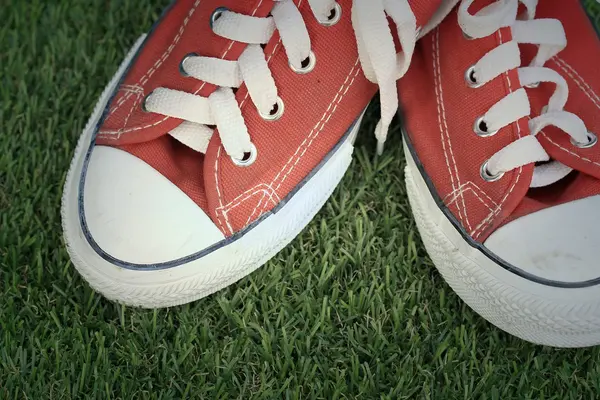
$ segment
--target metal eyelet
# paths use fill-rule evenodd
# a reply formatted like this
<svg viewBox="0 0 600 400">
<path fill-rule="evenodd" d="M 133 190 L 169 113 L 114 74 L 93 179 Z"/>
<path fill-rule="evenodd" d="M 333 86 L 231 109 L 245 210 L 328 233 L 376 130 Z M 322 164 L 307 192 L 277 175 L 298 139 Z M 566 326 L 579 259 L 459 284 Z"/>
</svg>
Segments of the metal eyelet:
<svg viewBox="0 0 600 400">
<path fill-rule="evenodd" d="M 575 146 L 579 148 L 584 149 L 590 148 L 596 145 L 598 141 L 598 137 L 593 133 L 589 131 L 588 131 L 587 135 L 589 140 L 587 143 L 582 143 L 575 141 L 572 137 L 571 139 L 571 143 Z"/>
<path fill-rule="evenodd" d="M 483 116 L 481 116 L 475 120 L 473 127 L 474 132 L 480 137 L 489 137 L 495 135 L 498 131 L 499 130 L 495 130 L 491 131 L 489 130 L 486 122 Z"/>
<path fill-rule="evenodd" d="M 185 71 L 184 64 L 186 61 L 188 59 L 192 57 L 198 57 L 198 54 L 196 53 L 188 53 L 188 54 L 184 56 L 179 65 L 179 69 L 180 73 L 183 77 L 189 77 L 190 75 Z"/>
<path fill-rule="evenodd" d="M 496 174 L 491 174 L 488 169 L 488 164 L 489 160 L 486 160 L 481 166 L 480 170 L 480 174 L 483 179 L 488 182 L 494 182 L 500 179 L 504 176 L 505 172 L 500 172 Z"/>
<path fill-rule="evenodd" d="M 147 105 L 146 104 L 149 98 L 153 93 L 153 91 L 149 93 L 148 93 L 141 102 L 140 104 L 140 108 L 141 108 L 143 112 L 150 113 L 151 111 L 147 109 Z"/>
<path fill-rule="evenodd" d="M 474 88 L 478 88 L 482 86 L 484 85 L 480 83 L 479 83 L 476 78 L 474 74 L 475 72 L 475 66 L 473 65 L 466 70 L 464 76 L 465 81 L 469 87 Z"/>
<path fill-rule="evenodd" d="M 318 20 L 319 23 L 324 26 L 332 26 L 336 24 L 341 20 L 342 10 L 341 6 L 336 1 L 334 8 L 331 9 L 330 14 L 325 20 Z"/>
<path fill-rule="evenodd" d="M 213 27 L 215 22 L 222 16 L 223 12 L 228 11 L 229 11 L 229 9 L 225 7 L 219 7 L 215 9 L 211 15 L 210 22 L 210 26 L 212 30 Z"/>
<path fill-rule="evenodd" d="M 295 73 L 300 74 L 306 74 L 312 71 L 314 68 L 316 64 L 316 58 L 315 54 L 311 51 L 310 51 L 309 55 L 306 59 L 301 62 L 301 64 L 300 68 L 298 68 L 294 66 L 290 63 L 290 67 Z"/>
<path fill-rule="evenodd" d="M 259 111 L 260 116 L 265 120 L 270 121 L 274 121 L 280 119 L 284 112 L 284 105 L 283 100 L 279 97 L 277 97 L 277 100 L 270 112 L 268 114 L 264 114 Z"/>
<path fill-rule="evenodd" d="M 537 81 L 539 82 L 530 83 L 532 84 L 525 85 L 526 88 L 530 88 L 532 89 L 537 88 L 539 87 L 541 82 Z"/>
<path fill-rule="evenodd" d="M 251 165 L 256 161 L 257 157 L 257 150 L 254 144 L 251 143 L 250 151 L 249 152 L 245 152 L 242 159 L 237 159 L 233 157 L 230 157 L 233 163 L 237 166 L 243 167 L 247 167 Z"/>
</svg>

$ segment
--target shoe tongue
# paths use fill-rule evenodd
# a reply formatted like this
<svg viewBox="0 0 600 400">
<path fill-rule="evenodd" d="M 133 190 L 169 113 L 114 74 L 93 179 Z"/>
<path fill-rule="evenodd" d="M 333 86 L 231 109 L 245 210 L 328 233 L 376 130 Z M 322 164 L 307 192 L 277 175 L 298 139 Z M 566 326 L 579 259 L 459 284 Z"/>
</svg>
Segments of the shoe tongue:
<svg viewBox="0 0 600 400">
<path fill-rule="evenodd" d="M 144 112 L 142 105 L 145 97 L 159 86 L 207 97 L 216 87 L 198 80 L 182 77 L 179 67 L 180 63 L 189 53 L 197 53 L 205 56 L 236 60 L 245 48 L 245 44 L 229 40 L 216 35 L 211 28 L 211 16 L 216 9 L 225 8 L 238 13 L 259 17 L 267 17 L 273 6 L 274 0 L 181 0 L 175 2 L 167 9 L 151 31 L 110 103 L 104 120 L 98 131 L 98 141 L 115 145 L 137 143 L 153 140 L 167 133 L 179 125 L 182 121 L 172 118 L 166 118 L 158 114 Z"/>
</svg>

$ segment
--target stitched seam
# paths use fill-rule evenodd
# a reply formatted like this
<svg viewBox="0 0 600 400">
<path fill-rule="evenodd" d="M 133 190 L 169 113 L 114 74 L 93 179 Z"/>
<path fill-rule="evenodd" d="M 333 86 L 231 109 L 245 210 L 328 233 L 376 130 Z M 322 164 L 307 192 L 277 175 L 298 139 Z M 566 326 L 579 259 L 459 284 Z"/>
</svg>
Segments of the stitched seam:
<svg viewBox="0 0 600 400">
<path fill-rule="evenodd" d="M 441 67 L 439 63 L 439 28 L 437 28 L 435 33 L 432 37 L 432 53 L 434 76 L 434 83 L 436 98 L 438 117 L 438 124 L 440 131 L 443 150 L 448 171 L 450 175 L 451 183 L 454 192 L 456 191 L 458 186 L 460 186 L 460 182 L 455 182 L 453 169 L 450 164 L 449 152 L 447 146 L 450 146 L 450 141 L 449 136 L 447 139 L 447 122 L 445 116 L 445 109 L 443 105 L 443 93 L 441 87 Z M 460 206 L 457 205 L 458 214 L 461 221 L 463 220 L 469 224 L 467 220 L 463 218 Z M 457 168 L 455 168 L 457 176 L 458 174 Z M 464 204 L 464 197 L 463 199 L 463 206 Z"/>
<path fill-rule="evenodd" d="M 315 126 L 309 135 L 308 135 L 290 158 L 268 186 L 268 187 L 272 188 L 272 186 L 277 180 L 283 171 L 296 159 L 296 162 L 291 166 L 289 171 L 283 176 L 281 181 L 278 186 L 274 189 L 275 195 L 277 190 L 285 180 L 287 176 L 291 173 L 300 160 L 306 153 L 315 139 L 319 136 L 323 129 L 337 109 L 337 107 L 347 93 L 349 89 L 353 84 L 360 71 L 358 58 L 347 77 L 320 120 Z M 259 217 L 265 211 L 269 204 L 267 201 L 262 208 Z M 255 186 L 255 188 L 266 184 L 262 183 Z M 250 196 L 246 197 L 239 202 L 247 200 Z M 305 150 L 299 155 L 297 154 L 303 149 Z M 276 205 L 278 203 L 272 202 Z"/>
<path fill-rule="evenodd" d="M 111 109 L 107 117 L 107 118 L 115 112 L 130 98 L 132 94 L 144 94 L 144 89 L 136 85 L 122 85 L 118 91 L 127 93 L 121 97 L 113 109 Z"/>
<path fill-rule="evenodd" d="M 353 68 L 350 72 L 349 76 L 352 76 L 352 79 L 340 96 L 338 91 L 338 93 L 328 108 L 328 111 L 335 101 L 335 104 L 329 113 L 329 116 L 323 122 L 323 120 L 326 115 L 325 113 L 319 122 L 313 129 L 311 133 L 296 152 L 303 146 L 307 139 L 311 139 L 304 147 L 303 152 L 299 155 L 294 163 L 290 168 L 290 169 L 282 178 L 274 190 L 280 189 L 279 188 L 287 178 L 310 147 L 314 140 L 318 137 L 337 109 L 337 108 L 353 84 L 361 68 L 357 68 L 358 64 L 358 59 Z M 314 131 L 320 124 L 320 128 L 315 132 Z M 351 75 L 355 69 L 354 76 Z M 276 177 L 272 183 L 272 184 L 276 181 Z M 291 158 L 287 163 L 291 162 Z"/>
<path fill-rule="evenodd" d="M 337 109 L 338 106 L 347 93 L 349 89 L 353 84 L 360 71 L 358 67 L 359 60 L 357 59 L 352 69 L 348 75 L 345 81 L 323 115 L 321 119 L 315 126 L 311 132 L 284 166 L 270 184 L 273 185 L 279 176 L 287 167 L 302 148 L 304 149 L 289 170 L 283 177 L 275 189 L 276 190 L 281 186 L 294 169 L 300 160 L 306 153 L 312 144 L 314 140 L 318 137 Z M 259 214 L 260 215 L 265 212 L 268 205 L 266 202 Z M 315 130 L 320 124 L 320 128 L 316 132 Z M 352 78 L 349 83 L 350 76 Z"/>
<path fill-rule="evenodd" d="M 219 150 L 217 156 L 215 160 L 215 184 L 217 188 L 217 192 L 220 206 L 223 206 L 222 196 L 219 187 L 219 180 L 218 175 L 216 172 L 218 163 L 220 159 L 221 153 L 221 146 L 219 146 Z M 279 47 L 281 41 L 281 37 L 274 47 L 267 59 L 267 65 Z M 231 234 L 235 233 L 234 232 L 228 217 L 227 212 L 223 212 L 224 217 Z M 247 88 L 246 93 L 244 98 L 240 104 L 240 111 L 242 111 L 244 106 L 246 102 L 249 97 L 249 92 Z M 262 4 L 262 0 L 261 1 L 256 8 L 252 14 L 254 15 L 259 6 Z M 257 185 L 255 188 L 259 186 Z"/>
<path fill-rule="evenodd" d="M 481 197 L 478 195 L 472 187 L 467 187 L 462 190 L 459 191 L 459 194 L 463 195 L 469 192 L 471 192 L 476 198 L 480 200 L 480 201 L 485 207 L 489 209 L 490 212 L 493 212 L 493 208 Z M 457 196 L 454 197 L 452 201 L 447 204 L 447 207 L 451 207 L 451 205 L 455 203 L 459 198 L 458 194 Z"/>
<path fill-rule="evenodd" d="M 231 207 L 215 210 L 217 211 L 224 215 L 228 214 L 231 211 L 235 208 L 241 205 L 247 200 L 258 194 L 262 193 L 268 195 L 269 199 L 273 204 L 277 204 L 270 192 L 266 189 L 259 189 L 247 195 L 241 200 L 237 202 L 233 205 Z"/>
<path fill-rule="evenodd" d="M 121 107 L 126 101 L 130 99 L 133 94 L 139 94 L 139 92 L 134 92 L 130 90 L 123 90 L 119 90 L 125 92 L 125 94 L 119 100 L 116 104 L 114 108 L 110 110 L 109 114 L 108 114 L 107 118 L 109 117 Z"/>
<path fill-rule="evenodd" d="M 111 140 L 117 140 L 121 137 L 123 133 L 119 130 L 111 130 L 113 131 L 108 130 L 101 133 L 99 133 L 104 139 Z M 135 107 L 139 104 L 141 99 L 143 99 L 143 93 L 137 93 L 134 101 L 133 99 L 133 104 L 128 113 L 124 121 L 125 125 L 128 122 L 135 109 Z"/>
<path fill-rule="evenodd" d="M 266 190 L 262 197 L 255 207 L 252 212 L 249 216 L 244 224 L 244 226 L 248 225 L 254 215 L 265 198 L 266 198 L 267 193 Z M 278 204 L 274 202 L 274 205 Z M 269 202 L 265 203 L 268 204 L 268 203 Z M 271 199 L 273 202 L 272 198 Z"/>
<path fill-rule="evenodd" d="M 480 194 L 486 197 L 489 202 L 495 206 L 499 205 L 486 193 L 476 184 L 472 181 L 467 181 L 459 187 L 458 186 L 457 190 L 450 193 L 446 196 L 443 200 L 444 203 L 455 194 L 458 190 L 462 189 L 467 186 L 472 186 L 473 188 L 478 190 Z"/>
<path fill-rule="evenodd" d="M 471 233 L 472 238 L 477 240 L 480 235 L 494 222 L 494 217 L 500 213 L 505 202 L 513 191 L 519 181 L 522 174 L 523 168 L 519 167 L 516 178 L 508 192 L 506 193 L 498 206 L 495 211 L 491 212 Z M 512 84 L 508 72 L 505 72 L 504 75 L 506 79 L 510 93 L 513 93 Z M 522 136 L 520 125 L 517 120 L 515 123 L 517 127 L 517 135 L 520 139 Z M 501 30 L 498 31 L 498 36 L 501 45 L 504 43 Z"/>
<path fill-rule="evenodd" d="M 259 191 L 269 192 L 272 201 L 275 202 L 272 197 L 275 197 L 277 202 L 281 201 L 280 197 L 277 194 L 272 188 L 271 186 L 263 182 L 262 184 L 254 186 L 238 196 L 227 204 L 223 206 L 217 208 L 217 210 L 221 210 L 225 209 L 227 211 L 232 208 L 234 208 L 240 203 L 244 201 L 247 197 L 243 197 L 248 193 L 252 191 L 258 191 L 258 187 L 265 186 L 266 188 Z"/>
<path fill-rule="evenodd" d="M 545 132 L 540 132 L 541 135 L 545 138 L 552 144 L 562 150 L 578 158 L 583 161 L 591 163 L 597 166 L 600 166 L 600 163 L 593 161 L 590 159 L 583 157 L 576 153 L 563 147 L 557 143 L 552 140 Z"/>
<path fill-rule="evenodd" d="M 334 102 L 338 99 L 335 105 L 329 114 L 329 115 L 325 121 L 322 120 L 327 113 L 327 111 L 317 125 L 313 128 L 313 132 L 307 137 L 303 143 L 309 138 L 317 127 L 321 124 L 320 129 L 314 133 L 314 135 L 306 145 L 303 152 L 299 155 L 294 163 L 290 168 L 290 169 L 282 178 L 276 188 L 276 190 L 280 187 L 298 164 L 300 160 L 305 154 L 315 140 L 323 130 L 325 126 L 330 120 L 339 105 L 353 84 L 360 71 L 358 67 L 359 60 L 357 59 L 353 68 L 347 77 L 346 80 L 330 104 L 327 110 L 329 110 Z M 348 81 L 350 75 L 352 78 L 340 97 L 340 93 Z M 287 164 L 289 164 L 293 158 L 302 147 L 302 144 L 290 159 Z M 266 203 L 262 209 L 260 215 L 266 210 L 268 203 Z M 287 165 L 278 173 L 278 177 L 286 167 Z M 274 184 L 277 178 L 277 177 L 273 179 L 272 184 Z M 356 69 L 354 73 L 352 72 Z"/>
<path fill-rule="evenodd" d="M 298 154 L 312 137 L 316 130 L 319 126 L 326 118 L 328 114 L 332 108 L 334 104 L 346 87 L 352 76 L 352 80 L 347 87 L 349 88 L 353 83 L 357 75 L 360 70 L 355 68 L 358 66 L 359 60 L 357 59 L 354 65 L 348 75 L 347 75 L 346 79 L 336 94 L 321 118 L 296 150 L 294 154 L 291 156 L 283 167 L 273 179 L 271 185 L 275 183 L 281 174 L 292 162 Z M 345 90 L 344 95 L 347 93 L 348 89 Z M 276 190 L 279 186 L 275 188 Z"/>
<path fill-rule="evenodd" d="M 195 12 L 201 0 L 196 0 L 192 8 L 191 8 L 179 29 L 178 33 L 170 44 L 160 57 L 154 64 L 140 79 L 136 84 L 143 87 L 148 81 L 150 78 L 167 59 L 171 55 L 174 48 L 178 44 L 186 29 L 191 17 Z M 129 131 L 125 129 L 129 119 L 128 117 L 122 127 L 118 131 L 119 136 L 124 133 Z M 132 114 L 137 102 L 134 102 L 134 104 L 129 112 L 129 116 Z M 165 120 L 165 117 L 161 122 Z"/>
<path fill-rule="evenodd" d="M 481 200 L 487 204 L 492 204 L 496 209 L 499 205 L 478 186 L 472 181 L 468 181 L 462 185 L 455 191 L 446 196 L 443 202 L 448 205 L 456 201 L 458 198 L 457 192 L 462 191 L 473 190 L 473 192 L 479 191 L 479 194 L 486 198 L 486 200 Z"/>
<path fill-rule="evenodd" d="M 161 58 L 155 64 L 138 82 L 138 84 L 145 78 L 147 79 L 140 84 L 144 85 L 158 68 L 168 57 L 172 52 L 172 51 L 181 38 L 190 19 L 200 2 L 200 0 L 197 0 L 180 28 L 180 31 L 172 43 L 167 49 Z M 135 131 L 157 126 L 170 118 L 171 117 L 165 116 L 164 118 L 154 123 L 143 126 L 125 129 L 125 126 L 119 130 L 121 134 Z M 229 46 L 219 58 L 224 58 L 229 52 L 235 43 L 231 39 Z M 260 0 L 251 15 L 254 16 L 264 0 Z M 201 85 L 193 94 L 197 94 L 203 89 L 207 82 L 203 82 Z M 101 134 L 106 133 L 113 134 L 117 132 L 113 131 L 103 131 L 98 133 Z"/>
<path fill-rule="evenodd" d="M 555 56 L 553 60 L 563 72 L 565 72 L 576 84 L 592 102 L 596 107 L 600 108 L 600 98 L 593 90 L 590 86 L 580 74 L 565 61 L 557 56 Z"/>
<path fill-rule="evenodd" d="M 219 202 L 220 206 L 222 207 L 223 206 L 222 199 L 218 183 L 218 160 L 220 156 L 221 151 L 221 147 L 220 145 L 217 151 L 217 156 L 215 159 L 214 173 L 216 182 L 216 189 Z M 219 209 L 215 209 L 217 220 L 218 221 L 222 231 L 225 232 L 225 229 L 222 222 L 221 221 L 219 215 Z M 230 224 L 226 216 L 225 217 L 225 221 L 231 233 L 233 234 L 233 229 Z"/>
<path fill-rule="evenodd" d="M 138 85 L 121 84 L 121 90 L 126 90 L 139 91 L 143 91 L 143 88 Z"/>
<path fill-rule="evenodd" d="M 139 104 L 141 99 L 143 99 L 143 97 L 142 93 L 138 93 L 134 102 L 133 101 L 133 105 L 126 117 L 124 123 L 126 125 L 134 111 L 135 107 Z M 117 134 L 117 139 L 122 135 L 122 131 Z"/>
<path fill-rule="evenodd" d="M 598 96 L 582 77 L 579 73 L 563 60 L 556 55 L 553 60 L 560 69 L 569 76 L 584 93 L 597 108 L 600 108 L 600 99 Z M 548 140 L 551 144 L 569 154 L 585 162 L 591 163 L 600 167 L 600 163 L 594 162 L 593 160 L 583 157 L 569 149 L 563 147 L 554 141 L 543 131 L 538 134 Z"/>
<path fill-rule="evenodd" d="M 281 44 L 281 37 L 267 58 L 266 62 L 269 63 Z M 270 184 L 266 185 L 273 191 L 270 198 L 276 206 L 276 203 L 272 200 L 273 194 L 277 197 L 278 201 L 281 201 L 279 196 L 276 191 L 272 189 L 273 180 Z M 242 110 L 246 103 L 249 97 L 249 91 L 247 91 L 240 105 L 240 109 Z M 231 234 L 233 234 L 233 230 L 230 225 L 228 217 L 228 213 L 229 209 L 223 212 L 224 217 L 226 220 L 227 224 L 230 229 Z M 219 175 L 215 174 L 215 180 L 217 188 L 219 188 L 219 181 L 218 176 Z M 266 184 L 263 183 L 255 185 L 253 188 L 247 190 L 245 193 L 258 187 Z M 218 193 L 220 205 L 222 208 L 222 200 L 220 191 L 218 189 Z M 215 163 L 216 164 L 218 163 L 221 154 L 219 150 Z M 261 213 L 265 210 L 269 203 L 270 202 L 266 202 Z M 300 8 L 303 2 L 303 0 L 298 1 L 298 8 Z M 241 201 L 248 200 L 248 197 Z"/>
</svg>

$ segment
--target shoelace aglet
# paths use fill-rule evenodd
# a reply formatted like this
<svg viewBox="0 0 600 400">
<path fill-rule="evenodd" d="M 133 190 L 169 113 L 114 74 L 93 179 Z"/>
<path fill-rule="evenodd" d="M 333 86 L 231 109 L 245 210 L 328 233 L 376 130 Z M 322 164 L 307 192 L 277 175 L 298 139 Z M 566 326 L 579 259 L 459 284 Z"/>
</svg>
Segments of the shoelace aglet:
<svg viewBox="0 0 600 400">
<path fill-rule="evenodd" d="M 387 123 L 385 127 L 382 120 L 380 120 L 377 124 L 375 130 L 375 136 L 377 140 L 377 155 L 381 156 L 383 154 L 385 142 L 386 142 L 388 132 L 388 128 Z"/>
<path fill-rule="evenodd" d="M 385 143 L 385 139 L 379 139 L 378 137 L 377 142 L 377 155 L 380 156 L 383 154 Z"/>
</svg>

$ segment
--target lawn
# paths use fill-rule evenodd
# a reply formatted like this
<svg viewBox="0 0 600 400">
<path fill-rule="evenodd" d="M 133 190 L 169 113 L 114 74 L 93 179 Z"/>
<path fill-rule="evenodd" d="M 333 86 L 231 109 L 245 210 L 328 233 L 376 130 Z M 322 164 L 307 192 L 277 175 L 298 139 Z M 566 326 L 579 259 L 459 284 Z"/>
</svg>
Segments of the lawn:
<svg viewBox="0 0 600 400">
<path fill-rule="evenodd" d="M 0 193 L 0 399 L 138 398 L 143 399 L 200 398 L 313 399 L 361 398 L 492 399 L 594 399 L 600 392 L 600 350 L 560 350 L 532 345 L 503 333 L 470 310 L 444 283 L 424 251 L 410 213 L 403 180 L 404 161 L 398 129 L 393 132 L 383 157 L 375 157 L 372 133 L 377 111 L 371 108 L 357 146 L 355 160 L 343 182 L 317 217 L 290 246 L 251 276 L 225 290 L 189 305 L 157 311 L 128 308 L 109 302 L 96 293 L 75 273 L 63 245 L 59 209 L 63 181 L 78 137 L 99 94 L 138 35 L 148 29 L 169 0 L 138 1 L 74 0 L 0 0 Z M 600 17 L 600 5 L 587 1 L 596 22 Z"/>
</svg>

